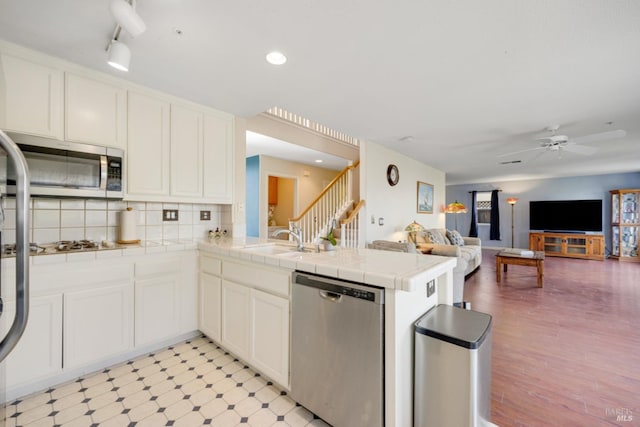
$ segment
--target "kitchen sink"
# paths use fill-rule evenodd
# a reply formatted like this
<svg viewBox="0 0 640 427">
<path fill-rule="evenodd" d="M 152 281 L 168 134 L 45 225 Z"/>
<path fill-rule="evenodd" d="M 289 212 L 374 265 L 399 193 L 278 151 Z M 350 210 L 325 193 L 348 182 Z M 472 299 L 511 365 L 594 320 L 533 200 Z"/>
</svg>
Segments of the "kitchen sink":
<svg viewBox="0 0 640 427">
<path fill-rule="evenodd" d="M 296 246 L 282 245 L 273 245 L 269 245 L 249 247 L 242 249 L 247 252 L 265 255 L 280 255 L 285 256 L 293 254 L 294 255 L 299 254 L 304 252 L 308 253 L 312 251 L 310 249 L 306 249 L 302 252 L 297 250 Z"/>
</svg>

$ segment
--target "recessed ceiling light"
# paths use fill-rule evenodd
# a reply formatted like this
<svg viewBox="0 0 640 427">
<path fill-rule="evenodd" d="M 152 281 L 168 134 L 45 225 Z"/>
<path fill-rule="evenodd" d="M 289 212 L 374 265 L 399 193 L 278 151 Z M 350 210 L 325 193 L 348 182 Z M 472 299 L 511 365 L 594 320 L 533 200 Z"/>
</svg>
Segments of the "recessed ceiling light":
<svg viewBox="0 0 640 427">
<path fill-rule="evenodd" d="M 287 60 L 286 56 L 282 53 L 277 51 L 272 51 L 266 55 L 266 59 L 270 64 L 275 65 L 283 65 Z"/>
<path fill-rule="evenodd" d="M 321 163 L 324 161 L 321 159 L 317 159 L 316 158 L 315 163 Z"/>
<path fill-rule="evenodd" d="M 415 137 L 410 135 L 406 136 L 405 136 L 398 139 L 399 142 L 407 143 L 409 142 L 413 142 L 415 139 Z"/>
</svg>

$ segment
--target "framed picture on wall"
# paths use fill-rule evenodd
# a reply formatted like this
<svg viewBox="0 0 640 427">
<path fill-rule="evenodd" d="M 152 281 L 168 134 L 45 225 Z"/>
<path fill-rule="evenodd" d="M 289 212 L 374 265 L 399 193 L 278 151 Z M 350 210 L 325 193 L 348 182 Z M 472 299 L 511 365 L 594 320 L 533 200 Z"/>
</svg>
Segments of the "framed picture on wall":
<svg viewBox="0 0 640 427">
<path fill-rule="evenodd" d="M 434 189 L 433 185 L 423 182 L 417 181 L 417 213 L 426 213 L 431 214 L 433 213 L 434 193 Z"/>
</svg>

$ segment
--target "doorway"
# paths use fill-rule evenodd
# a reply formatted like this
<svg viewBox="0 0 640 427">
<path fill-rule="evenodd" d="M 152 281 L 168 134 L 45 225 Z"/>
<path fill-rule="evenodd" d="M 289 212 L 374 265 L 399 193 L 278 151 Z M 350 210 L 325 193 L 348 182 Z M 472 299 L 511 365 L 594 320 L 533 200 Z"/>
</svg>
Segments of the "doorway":
<svg viewBox="0 0 640 427">
<path fill-rule="evenodd" d="M 272 175 L 268 175 L 268 205 L 267 209 L 268 213 L 267 222 L 268 236 L 271 237 L 275 231 L 282 229 L 288 229 L 289 219 L 294 216 L 295 206 L 295 193 L 296 181 L 294 178 Z M 277 238 L 288 240 L 288 234 L 282 234 Z"/>
</svg>

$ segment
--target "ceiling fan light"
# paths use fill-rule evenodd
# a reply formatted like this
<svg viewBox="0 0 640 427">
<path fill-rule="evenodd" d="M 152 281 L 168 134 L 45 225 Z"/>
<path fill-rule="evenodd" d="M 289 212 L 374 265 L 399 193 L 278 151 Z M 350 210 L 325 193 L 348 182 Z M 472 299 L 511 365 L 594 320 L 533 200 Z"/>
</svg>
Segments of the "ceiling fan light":
<svg viewBox="0 0 640 427">
<path fill-rule="evenodd" d="M 109 53 L 108 64 L 113 67 L 119 70 L 124 71 L 128 71 L 130 63 L 131 56 L 131 52 L 127 45 L 119 41 L 115 40 L 110 44 Z"/>
<path fill-rule="evenodd" d="M 132 5 L 125 0 L 113 0 L 110 5 L 111 12 L 118 24 L 124 29 L 134 38 L 138 36 L 146 31 L 146 26 L 144 22 L 134 9 Z"/>
</svg>

